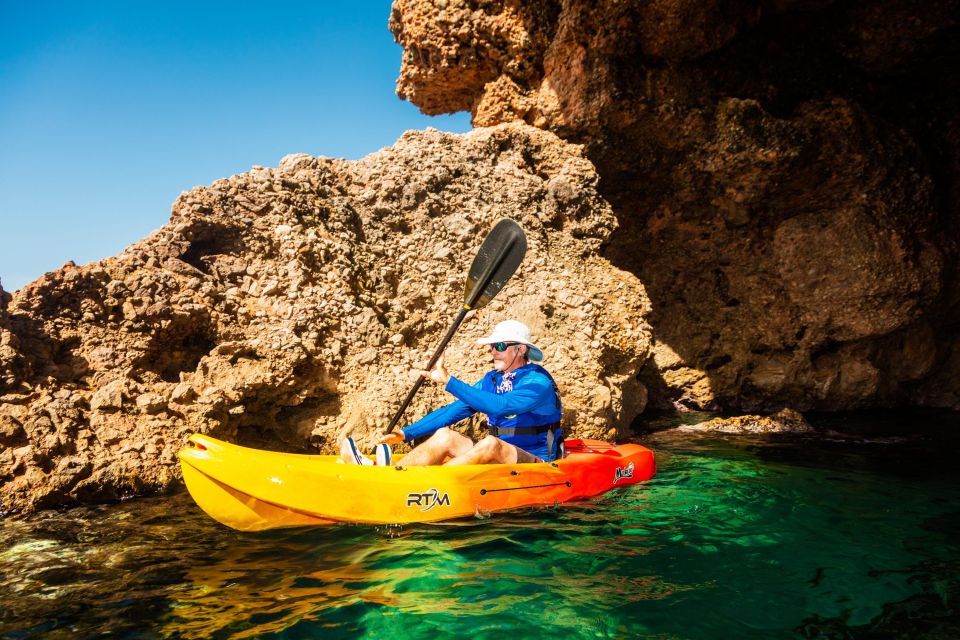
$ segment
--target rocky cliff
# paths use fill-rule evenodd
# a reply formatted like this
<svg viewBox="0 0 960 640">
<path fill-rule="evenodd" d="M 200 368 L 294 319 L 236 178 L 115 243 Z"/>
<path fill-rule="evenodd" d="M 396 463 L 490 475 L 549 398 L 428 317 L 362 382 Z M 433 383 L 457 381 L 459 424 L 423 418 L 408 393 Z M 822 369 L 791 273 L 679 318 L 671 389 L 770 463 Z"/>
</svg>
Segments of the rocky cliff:
<svg viewBox="0 0 960 640">
<path fill-rule="evenodd" d="M 607 437 L 628 426 L 647 406 L 739 410 L 848 408 L 916 403 L 960 408 L 960 283 L 957 256 L 960 149 L 957 2 L 787 0 L 757 3 L 672 0 L 396 1 L 389 24 L 404 49 L 398 92 L 429 114 L 470 109 L 478 129 L 461 137 L 429 131 L 408 133 L 393 146 L 355 162 L 299 155 L 185 193 L 175 202 L 169 224 L 114 258 L 83 266 L 69 264 L 14 293 L 0 293 L 0 513 L 118 497 L 166 488 L 179 480 L 175 454 L 189 432 L 200 431 L 254 446 L 331 452 L 344 434 L 366 439 L 389 418 L 460 306 L 465 271 L 487 230 L 502 216 L 519 220 L 531 245 L 525 264 L 493 304 L 468 320 L 447 351 L 451 372 L 469 381 L 488 364 L 473 340 L 508 315 L 530 323 L 564 394 L 567 426 L 574 434 Z M 447 399 L 438 389 L 425 389 L 407 412 L 411 420 Z"/>
<path fill-rule="evenodd" d="M 836 409 L 913 403 L 960 408 L 960 287 L 957 258 L 960 150 L 959 2 L 789 0 L 759 3 L 674 0 L 535 0 L 529 1 L 395 0 L 390 25 L 405 54 L 397 91 L 430 115 L 469 109 L 477 126 L 520 120 L 581 144 L 601 175 L 601 193 L 611 204 L 620 226 L 601 255 L 644 283 L 651 304 L 652 350 L 641 375 L 653 406 L 737 409 Z"/>
<path fill-rule="evenodd" d="M 332 452 L 345 434 L 365 439 L 384 426 L 411 385 L 410 370 L 422 367 L 462 305 L 465 273 L 487 231 L 503 216 L 522 223 L 530 242 L 526 261 L 497 299 L 466 322 L 446 352 L 450 372 L 471 382 L 489 368 L 489 357 L 474 341 L 505 316 L 525 320 L 532 328 L 563 391 L 568 429 L 584 435 L 610 436 L 644 409 L 645 394 L 635 375 L 649 354 L 648 299 L 635 275 L 611 267 L 599 254 L 616 229 L 616 217 L 597 191 L 598 175 L 579 147 L 526 124 L 508 124 L 459 136 L 432 131 L 406 133 L 394 146 L 355 162 L 297 155 L 284 158 L 277 168 L 259 168 L 180 195 L 167 225 L 114 258 L 81 267 L 69 264 L 10 295 L 0 292 L 0 511 L 20 511 L 78 501 L 107 499 L 162 489 L 179 480 L 176 452 L 194 430 L 255 446 Z M 440 389 L 424 389 L 405 414 L 412 420 L 449 399 Z"/>
</svg>

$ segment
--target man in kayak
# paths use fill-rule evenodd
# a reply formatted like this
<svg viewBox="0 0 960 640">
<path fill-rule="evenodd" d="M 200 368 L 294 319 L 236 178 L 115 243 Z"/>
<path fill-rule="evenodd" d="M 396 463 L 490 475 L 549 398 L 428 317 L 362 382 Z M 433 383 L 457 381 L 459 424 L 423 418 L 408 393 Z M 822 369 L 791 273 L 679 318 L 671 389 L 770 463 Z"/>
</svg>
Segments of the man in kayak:
<svg viewBox="0 0 960 640">
<path fill-rule="evenodd" d="M 494 368 L 472 386 L 452 376 L 446 371 L 442 355 L 431 371 L 421 371 L 421 375 L 432 382 L 445 385 L 445 390 L 455 397 L 455 401 L 430 413 L 410 426 L 382 436 L 380 447 L 430 435 L 428 440 L 415 448 L 402 459 L 405 466 L 436 465 L 448 458 L 447 465 L 470 464 L 523 463 L 551 461 L 558 457 L 562 442 L 560 396 L 554 380 L 542 366 L 543 352 L 532 343 L 529 327 L 519 321 L 509 320 L 498 323 L 490 336 L 477 340 L 478 344 L 486 345 Z M 477 443 L 448 427 L 478 412 L 486 414 L 490 434 Z M 342 456 L 346 462 L 366 463 L 349 437 L 343 444 Z M 378 460 L 384 459 L 378 451 Z"/>
</svg>

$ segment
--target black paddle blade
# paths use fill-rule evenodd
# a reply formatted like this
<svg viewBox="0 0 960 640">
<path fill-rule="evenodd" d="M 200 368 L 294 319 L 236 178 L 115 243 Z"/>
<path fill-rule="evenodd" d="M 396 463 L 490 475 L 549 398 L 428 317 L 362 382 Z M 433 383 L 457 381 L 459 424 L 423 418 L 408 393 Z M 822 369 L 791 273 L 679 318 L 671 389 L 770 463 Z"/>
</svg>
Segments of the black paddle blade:
<svg viewBox="0 0 960 640">
<path fill-rule="evenodd" d="M 494 226 L 481 245 L 468 273 L 464 305 L 430 360 L 426 368 L 431 370 L 465 318 L 469 310 L 482 308 L 499 292 L 514 273 L 524 258 L 527 246 L 523 230 L 514 220 L 503 219 Z M 419 378 L 388 425 L 385 433 L 391 433 L 421 386 L 425 379 Z"/>
<path fill-rule="evenodd" d="M 525 235 L 519 224 L 510 219 L 503 219 L 497 223 L 487 236 L 480 248 L 470 268 L 466 282 L 464 304 L 466 309 L 479 309 L 489 303 L 503 287 L 514 273 L 524 258 L 527 246 Z"/>
</svg>

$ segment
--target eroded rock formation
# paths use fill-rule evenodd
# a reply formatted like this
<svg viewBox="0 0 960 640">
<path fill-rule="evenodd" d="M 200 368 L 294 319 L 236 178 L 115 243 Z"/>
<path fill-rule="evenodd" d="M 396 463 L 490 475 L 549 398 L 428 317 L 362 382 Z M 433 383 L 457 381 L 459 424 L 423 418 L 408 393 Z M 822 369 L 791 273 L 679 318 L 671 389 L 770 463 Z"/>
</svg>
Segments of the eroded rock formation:
<svg viewBox="0 0 960 640">
<path fill-rule="evenodd" d="M 620 225 L 602 256 L 640 279 L 650 297 L 654 346 L 641 376 L 653 406 L 738 409 L 830 409 L 917 403 L 960 408 L 960 290 L 956 244 L 960 203 L 960 55 L 957 34 L 960 2 L 862 1 L 711 2 L 680 0 L 394 1 L 390 27 L 405 50 L 397 92 L 430 114 L 470 109 L 476 126 L 521 120 L 582 144 L 601 175 L 601 193 L 610 201 Z"/>
<path fill-rule="evenodd" d="M 389 24 L 405 51 L 398 92 L 429 114 L 469 109 L 480 129 L 461 137 L 429 131 L 407 133 L 396 145 L 354 162 L 297 155 L 181 195 L 168 225 L 116 257 L 83 267 L 69 264 L 11 295 L 0 291 L 0 511 L 21 510 L 160 490 L 178 480 L 175 452 L 193 430 L 253 445 L 331 451 L 346 433 L 365 439 L 386 422 L 459 307 L 464 272 L 486 231 L 503 215 L 519 220 L 527 230 L 531 252 L 520 271 L 492 305 L 467 322 L 447 353 L 451 370 L 467 380 L 480 376 L 487 363 L 472 340 L 507 315 L 530 323 L 564 392 L 567 425 L 573 434 L 604 437 L 626 427 L 648 404 L 659 408 L 828 409 L 916 403 L 960 408 L 960 282 L 957 257 L 960 151 L 957 0 L 937 3 L 813 1 L 747 2 L 532 0 L 396 0 Z M 407 412 L 411 420 L 447 399 L 440 390 L 426 389 Z M 749 416 L 736 428 L 767 428 Z"/>
<path fill-rule="evenodd" d="M 410 370 L 422 367 L 461 306 L 466 270 L 486 232 L 503 216 L 519 220 L 528 234 L 529 250 L 523 266 L 497 298 L 465 323 L 446 353 L 450 372 L 472 382 L 490 366 L 487 356 L 473 341 L 506 316 L 521 318 L 531 326 L 563 391 L 567 424 L 574 434 L 608 437 L 644 409 L 644 388 L 634 379 L 649 350 L 646 294 L 635 276 L 612 268 L 598 254 L 616 228 L 616 219 L 597 191 L 598 176 L 579 148 L 525 124 L 509 124 L 460 136 L 431 131 L 406 133 L 394 146 L 355 162 L 298 155 L 285 157 L 277 168 L 260 168 L 185 193 L 174 203 L 170 223 L 116 257 L 81 267 L 71 263 L 12 294 L 0 293 L 0 511 L 19 510 L 161 490 L 179 478 L 175 455 L 189 433 L 199 431 L 250 445 L 302 449 L 308 442 L 329 453 L 347 433 L 364 439 L 386 423 L 411 385 Z M 424 389 L 406 414 L 411 420 L 450 399 L 439 389 Z"/>
</svg>

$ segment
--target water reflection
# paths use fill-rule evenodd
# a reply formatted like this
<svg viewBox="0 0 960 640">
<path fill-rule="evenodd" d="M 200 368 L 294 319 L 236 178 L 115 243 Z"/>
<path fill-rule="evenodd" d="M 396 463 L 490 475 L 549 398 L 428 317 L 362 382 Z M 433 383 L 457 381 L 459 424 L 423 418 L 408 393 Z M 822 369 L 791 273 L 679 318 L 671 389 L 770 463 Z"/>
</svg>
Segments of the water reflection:
<svg viewBox="0 0 960 640">
<path fill-rule="evenodd" d="M 247 534 L 226 529 L 201 513 L 185 494 L 104 507 L 40 514 L 26 520 L 5 520 L 0 527 L 0 636 L 5 638 L 114 636 L 143 638 L 364 637 L 527 637 L 532 628 L 573 637 L 771 637 L 855 634 L 900 629 L 909 611 L 919 611 L 939 634 L 957 607 L 960 523 L 955 506 L 960 493 L 955 476 L 900 472 L 900 483 L 875 472 L 877 452 L 791 449 L 789 445 L 698 439 L 675 441 L 666 437 L 658 444 L 660 473 L 649 483 L 575 505 L 495 515 L 490 519 L 400 527 L 339 526 Z"/>
<path fill-rule="evenodd" d="M 424 525 L 386 532 L 359 527 L 339 527 L 332 531 L 311 531 L 263 534 L 260 544 L 231 547 L 187 569 L 183 577 L 187 587 L 180 590 L 171 603 L 171 618 L 163 625 L 163 636 L 198 636 L 226 630 L 235 638 L 275 634 L 308 620 L 320 626 L 370 624 L 369 610 L 390 610 L 390 615 L 445 616 L 480 618 L 485 616 L 512 617 L 531 610 L 541 615 L 561 602 L 576 602 L 575 611 L 604 611 L 624 602 L 669 596 L 678 589 L 655 575 L 609 575 L 610 558 L 618 556 L 618 547 L 631 556 L 643 553 L 639 538 L 609 534 L 623 530 L 609 522 L 610 512 L 589 514 L 588 526 L 568 510 L 546 514 L 530 512 L 448 529 Z M 575 540 L 586 537 L 598 539 L 578 549 Z M 346 613 L 360 609 L 366 612 L 360 619 L 350 619 Z M 572 617 L 578 627 L 583 625 L 582 613 Z M 599 540 L 615 541 L 602 546 Z"/>
</svg>

